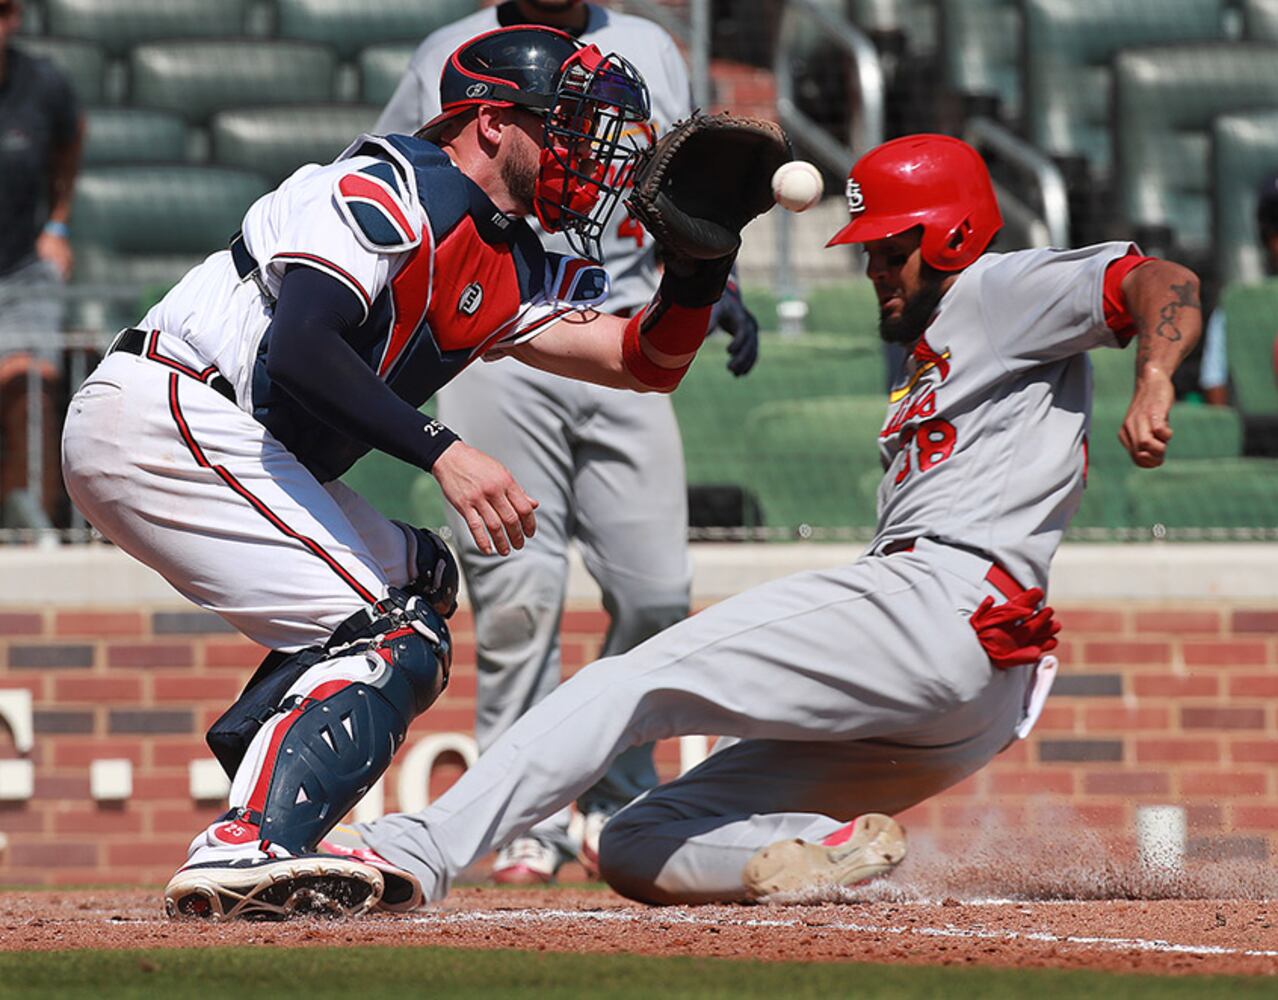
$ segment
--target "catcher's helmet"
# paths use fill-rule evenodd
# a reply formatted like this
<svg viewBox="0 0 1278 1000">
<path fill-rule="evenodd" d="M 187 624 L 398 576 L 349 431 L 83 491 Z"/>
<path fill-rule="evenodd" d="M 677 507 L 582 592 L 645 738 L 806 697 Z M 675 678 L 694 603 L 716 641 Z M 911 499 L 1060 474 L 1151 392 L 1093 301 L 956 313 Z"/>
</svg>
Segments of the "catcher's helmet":
<svg viewBox="0 0 1278 1000">
<path fill-rule="evenodd" d="M 922 225 L 921 251 L 924 262 L 941 271 L 958 271 L 968 266 L 982 254 L 1004 224 L 987 168 L 978 151 L 958 138 L 935 134 L 917 134 L 889 141 L 868 152 L 853 165 L 847 181 L 847 194 L 852 220 L 832 238 L 826 246 L 883 239 Z"/>
<path fill-rule="evenodd" d="M 593 45 L 584 45 L 558 29 L 536 26 L 516 26 L 487 32 L 464 43 L 449 58 L 441 76 L 441 113 L 421 127 L 417 135 L 434 141 L 445 122 L 470 108 L 485 104 L 520 108 L 542 116 L 544 124 L 541 161 L 533 207 L 537 218 L 548 231 L 564 231 L 575 250 L 596 260 L 600 259 L 599 238 L 621 191 L 630 178 L 637 136 L 650 141 L 650 133 L 640 126 L 651 116 L 647 89 L 641 77 L 631 64 L 616 54 L 604 55 Z M 632 144 L 623 148 L 623 136 Z"/>
</svg>

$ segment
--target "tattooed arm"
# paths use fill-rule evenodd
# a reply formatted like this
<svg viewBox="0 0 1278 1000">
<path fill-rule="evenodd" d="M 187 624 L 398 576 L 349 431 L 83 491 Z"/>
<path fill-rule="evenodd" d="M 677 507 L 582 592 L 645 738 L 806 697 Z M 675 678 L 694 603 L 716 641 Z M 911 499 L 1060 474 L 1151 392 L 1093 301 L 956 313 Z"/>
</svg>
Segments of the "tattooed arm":
<svg viewBox="0 0 1278 1000">
<path fill-rule="evenodd" d="M 1184 266 L 1156 259 L 1130 271 L 1122 281 L 1122 289 L 1129 311 L 1135 320 L 1137 343 L 1135 387 L 1132 400 L 1118 435 L 1136 465 L 1146 468 L 1157 467 L 1163 463 L 1172 432 L 1168 417 L 1174 398 L 1172 376 L 1177 367 L 1198 341 L 1202 326 L 1198 277 Z"/>
</svg>

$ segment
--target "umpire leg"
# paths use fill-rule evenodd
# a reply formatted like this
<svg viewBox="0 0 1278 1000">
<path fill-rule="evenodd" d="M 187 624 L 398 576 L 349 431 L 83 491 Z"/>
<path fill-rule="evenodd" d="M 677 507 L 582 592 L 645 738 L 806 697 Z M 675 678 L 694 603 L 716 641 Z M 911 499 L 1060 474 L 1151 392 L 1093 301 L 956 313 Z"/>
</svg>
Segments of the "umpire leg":
<svg viewBox="0 0 1278 1000">
<path fill-rule="evenodd" d="M 571 421 L 569 394 L 576 388 L 573 382 L 536 371 L 512 359 L 473 366 L 439 393 L 440 418 L 470 444 L 500 460 L 538 503 L 536 533 L 527 539 L 524 548 L 504 558 L 481 554 L 461 517 L 449 506 L 447 514 L 465 578 L 475 621 L 477 672 L 475 736 L 482 751 L 560 683 L 560 649 L 559 628 L 568 568 L 567 549 L 573 522 L 572 459 L 566 428 Z M 568 830 L 570 813 L 565 809 L 538 824 L 529 833 L 557 847 L 565 858 L 574 853 Z"/>
<path fill-rule="evenodd" d="M 671 403 L 664 395 L 623 393 L 590 386 L 598 405 L 590 419 L 577 430 L 575 492 L 577 504 L 577 535 L 588 570 L 601 588 L 603 603 L 610 619 L 601 658 L 623 653 L 687 616 L 690 602 L 690 563 L 687 548 L 687 501 L 681 438 Z M 658 783 L 650 743 L 624 750 L 597 784 L 578 799 L 581 812 L 611 814 Z"/>
</svg>

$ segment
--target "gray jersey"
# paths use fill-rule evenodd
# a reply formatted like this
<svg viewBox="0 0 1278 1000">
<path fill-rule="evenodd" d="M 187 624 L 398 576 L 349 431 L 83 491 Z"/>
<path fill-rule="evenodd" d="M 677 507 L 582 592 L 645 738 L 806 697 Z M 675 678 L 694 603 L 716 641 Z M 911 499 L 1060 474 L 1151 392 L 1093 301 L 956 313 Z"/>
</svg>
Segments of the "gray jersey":
<svg viewBox="0 0 1278 1000">
<path fill-rule="evenodd" d="M 590 18 L 579 40 L 597 45 L 603 53 L 618 52 L 635 65 L 649 87 L 654 125 L 659 132 L 690 113 L 690 85 L 682 57 L 668 33 L 652 21 L 586 4 Z M 407 71 L 377 123 L 377 133 L 413 132 L 440 111 L 439 84 L 445 60 L 467 39 L 499 27 L 497 8 L 486 8 L 431 33 L 418 47 Z M 653 239 L 620 207 L 614 212 L 601 242 L 605 262 L 613 283 L 607 309 L 616 313 L 647 304 L 658 281 Z M 551 250 L 572 253 L 564 236 L 542 234 L 544 244 Z"/>
<path fill-rule="evenodd" d="M 879 522 L 875 550 L 893 541 L 925 535 L 993 554 L 1023 586 L 1046 586 L 1050 561 L 1083 495 L 1091 392 L 1090 348 L 1121 346 L 1103 316 L 1103 281 L 1108 264 L 1133 249 L 1129 242 L 1113 242 L 1068 251 L 1040 250 L 985 255 L 960 275 L 944 296 L 928 328 L 895 381 L 879 445 L 886 472 L 878 492 Z"/>
</svg>

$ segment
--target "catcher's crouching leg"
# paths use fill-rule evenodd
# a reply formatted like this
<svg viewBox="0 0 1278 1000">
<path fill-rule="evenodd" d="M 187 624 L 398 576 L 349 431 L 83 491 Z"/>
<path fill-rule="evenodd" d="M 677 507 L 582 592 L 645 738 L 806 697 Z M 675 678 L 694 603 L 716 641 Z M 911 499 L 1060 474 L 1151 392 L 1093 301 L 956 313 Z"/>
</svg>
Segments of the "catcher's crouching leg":
<svg viewBox="0 0 1278 1000">
<path fill-rule="evenodd" d="M 421 599 L 398 593 L 358 616 L 357 627 L 342 626 L 353 639 L 304 671 L 286 691 L 274 714 L 253 737 L 233 779 L 229 812 L 194 839 L 188 861 L 166 888 L 166 906 L 172 916 L 284 917 L 301 910 L 359 915 L 378 903 L 384 887 L 383 873 L 355 857 L 314 853 L 319 842 L 387 769 L 412 720 L 434 702 L 447 682 L 450 652 L 448 631 L 441 617 Z"/>
</svg>

